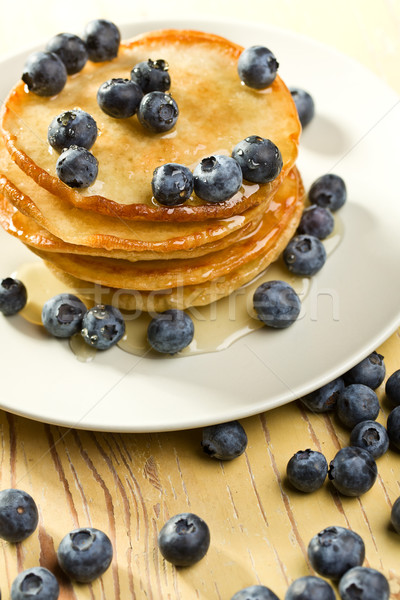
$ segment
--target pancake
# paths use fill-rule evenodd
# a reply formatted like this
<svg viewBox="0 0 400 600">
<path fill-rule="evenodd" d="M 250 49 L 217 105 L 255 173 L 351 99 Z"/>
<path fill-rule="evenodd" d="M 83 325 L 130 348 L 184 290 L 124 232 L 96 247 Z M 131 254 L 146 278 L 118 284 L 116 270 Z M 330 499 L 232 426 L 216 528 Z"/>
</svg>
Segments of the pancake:
<svg viewBox="0 0 400 600">
<path fill-rule="evenodd" d="M 290 92 L 278 76 L 268 89 L 257 91 L 242 85 L 237 74 L 237 60 L 243 48 L 218 36 L 195 31 L 166 30 L 144 34 L 121 46 L 118 57 L 107 63 L 88 63 L 81 72 L 69 78 L 64 90 L 52 98 L 40 97 L 26 90 L 22 81 L 15 86 L 4 104 L 1 121 L 2 132 L 7 149 L 18 166 L 41 187 L 78 208 L 113 217 L 138 220 L 185 222 L 231 217 L 263 202 L 272 196 L 295 162 L 301 128 Z M 194 195 L 185 205 L 172 208 L 161 206 L 152 198 L 151 181 L 153 169 L 167 162 L 181 163 L 192 169 L 203 157 L 215 154 L 230 154 L 234 146 L 250 134 L 270 138 L 280 149 L 283 159 L 283 171 L 273 182 L 261 185 L 243 186 L 233 198 L 219 204 L 208 204 Z M 180 112 L 176 126 L 165 134 L 148 133 L 140 124 L 135 116 L 129 119 L 113 119 L 103 113 L 97 105 L 96 94 L 100 84 L 113 77 L 129 77 L 133 65 L 149 58 L 168 60 L 172 83 L 170 91 L 178 104 Z M 63 111 L 77 107 L 89 112 L 96 120 L 100 133 L 91 151 L 99 161 L 99 173 L 96 182 L 84 191 L 70 188 L 56 177 L 55 166 L 58 154 L 48 146 L 46 129 L 54 117 Z"/>
</svg>

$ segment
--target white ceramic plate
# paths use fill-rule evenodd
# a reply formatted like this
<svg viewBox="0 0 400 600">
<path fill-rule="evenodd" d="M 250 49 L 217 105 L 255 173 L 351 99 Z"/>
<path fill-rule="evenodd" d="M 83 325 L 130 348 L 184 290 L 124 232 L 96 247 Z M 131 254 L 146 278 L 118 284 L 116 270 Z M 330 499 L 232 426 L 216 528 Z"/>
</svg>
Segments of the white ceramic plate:
<svg viewBox="0 0 400 600">
<path fill-rule="evenodd" d="M 87 429 L 138 432 L 171 430 L 202 426 L 255 414 L 288 402 L 326 383 L 358 362 L 389 336 L 400 323 L 399 231 L 400 213 L 397 179 L 400 153 L 400 110 L 398 97 L 375 76 L 355 62 L 331 49 L 310 40 L 288 32 L 251 24 L 204 21 L 175 21 L 149 21 L 121 27 L 124 38 L 148 30 L 166 27 L 193 28 L 221 34 L 245 46 L 263 44 L 272 49 L 280 63 L 280 74 L 287 84 L 302 87 L 311 92 L 316 101 L 317 116 L 302 135 L 299 164 L 306 186 L 323 173 L 336 172 L 347 182 L 349 200 L 339 215 L 344 225 L 342 242 L 312 282 L 311 290 L 304 302 L 302 316 L 290 329 L 278 331 L 259 330 L 241 339 L 225 351 L 181 358 L 165 359 L 137 358 L 117 348 L 98 354 L 92 363 L 80 363 L 65 343 L 45 337 L 40 329 L 18 317 L 0 318 L 2 380 L 0 404 L 5 410 L 47 422 Z M 5 277 L 33 255 L 0 231 L 1 272 Z M 3 99 L 22 69 L 25 53 L 4 61 L 1 66 L 0 94 Z"/>
</svg>

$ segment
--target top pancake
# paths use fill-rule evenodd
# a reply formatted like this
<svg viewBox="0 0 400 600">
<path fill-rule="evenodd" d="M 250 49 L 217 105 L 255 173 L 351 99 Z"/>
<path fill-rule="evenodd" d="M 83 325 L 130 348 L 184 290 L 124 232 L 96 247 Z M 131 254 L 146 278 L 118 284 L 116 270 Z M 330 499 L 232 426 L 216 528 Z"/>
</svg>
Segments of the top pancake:
<svg viewBox="0 0 400 600">
<path fill-rule="evenodd" d="M 295 162 L 300 131 L 296 109 L 289 91 L 278 76 L 267 90 L 256 91 L 243 85 L 237 73 L 237 61 L 243 48 L 218 36 L 194 31 L 165 30 L 145 34 L 121 45 L 118 58 L 104 63 L 88 63 L 79 74 L 69 77 L 65 89 L 53 98 L 41 97 L 27 91 L 22 81 L 14 87 L 4 105 L 2 116 L 2 132 L 8 150 L 15 162 L 42 187 L 77 207 L 111 216 L 154 221 L 202 221 L 212 218 L 224 218 L 239 214 L 248 208 L 258 204 L 274 193 Z M 234 197 L 220 204 L 209 204 L 194 196 L 184 205 L 175 208 L 161 206 L 152 198 L 151 181 L 154 168 L 168 162 L 177 162 L 193 169 L 204 157 L 214 154 L 230 154 L 236 144 L 252 134 L 271 139 L 280 149 L 284 162 L 281 175 L 268 185 L 245 184 Z M 170 92 L 177 102 L 180 112 L 177 123 L 170 132 L 154 135 L 143 128 L 135 116 L 128 119 L 113 119 L 100 110 L 95 96 L 100 85 L 110 78 L 121 77 L 129 78 L 134 64 L 150 58 L 167 60 L 171 79 Z M 47 143 L 47 127 L 56 115 L 72 108 L 79 108 L 91 114 L 97 122 L 99 135 L 91 150 L 99 162 L 99 174 L 94 184 L 85 190 L 70 189 L 57 178 L 55 168 L 58 155 Z"/>
</svg>

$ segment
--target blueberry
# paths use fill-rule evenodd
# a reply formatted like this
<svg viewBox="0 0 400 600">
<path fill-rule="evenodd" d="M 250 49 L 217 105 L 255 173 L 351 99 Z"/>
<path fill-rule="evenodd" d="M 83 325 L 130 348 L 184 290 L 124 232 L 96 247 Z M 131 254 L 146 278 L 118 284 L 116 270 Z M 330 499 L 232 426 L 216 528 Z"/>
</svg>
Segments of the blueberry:
<svg viewBox="0 0 400 600">
<path fill-rule="evenodd" d="M 367 420 L 359 423 L 352 430 L 350 438 L 350 445 L 359 447 L 366 450 L 376 459 L 383 455 L 388 450 L 389 444 L 389 438 L 386 429 L 381 424 L 376 422 L 373 420 Z"/>
<path fill-rule="evenodd" d="M 81 329 L 83 317 L 87 310 L 85 304 L 77 297 L 68 293 L 62 293 L 48 300 L 44 305 L 42 311 L 42 322 L 47 331 L 56 337 L 63 338 L 69 338 Z"/>
<path fill-rule="evenodd" d="M 249 87 L 257 89 L 262 89 L 271 85 L 276 77 L 279 65 L 273 53 L 267 48 L 263 46 L 252 46 L 245 49 L 241 54 L 239 58 L 237 68 L 240 79 Z"/>
<path fill-rule="evenodd" d="M 101 19 L 90 21 L 86 26 L 84 32 L 83 37 L 88 53 L 89 59 L 93 62 L 99 62 L 108 61 L 116 57 L 118 53 L 121 37 L 119 30 L 115 24 L 107 20 Z"/>
<path fill-rule="evenodd" d="M 337 400 L 340 394 L 345 388 L 343 378 L 339 377 L 318 389 L 301 398 L 301 402 L 310 410 L 316 413 L 321 413 L 334 410 L 336 407 Z"/>
<path fill-rule="evenodd" d="M 397 498 L 392 507 L 391 514 L 391 522 L 396 532 L 400 534 L 400 497 L 398 498 Z"/>
<path fill-rule="evenodd" d="M 363 384 L 375 390 L 384 380 L 386 372 L 383 356 L 374 351 L 363 360 L 343 375 L 346 385 L 353 384 Z"/>
<path fill-rule="evenodd" d="M 390 375 L 386 382 L 385 389 L 386 395 L 392 404 L 396 405 L 400 405 L 400 369 L 396 371 L 391 375 Z"/>
<path fill-rule="evenodd" d="M 310 235 L 299 234 L 292 239 L 284 250 L 283 257 L 285 263 L 289 271 L 297 275 L 309 276 L 313 275 L 319 271 L 325 263 L 326 259 L 326 252 L 324 246 L 318 238 Z"/>
<path fill-rule="evenodd" d="M 123 336 L 125 332 L 125 323 L 121 312 L 116 308 L 110 305 L 105 305 L 101 304 L 93 307 L 83 317 L 81 334 L 85 342 L 89 345 L 94 347 L 99 350 L 104 350 L 109 348 L 116 344 Z"/>
<path fill-rule="evenodd" d="M 259 183 L 266 183 L 272 181 L 280 174 L 283 164 L 281 153 L 277 146 L 270 140 L 256 135 L 252 135 L 239 142 L 234 148 L 232 152 L 232 156 L 239 164 L 243 174 L 243 178 L 250 182 Z"/>
<path fill-rule="evenodd" d="M 288 462 L 286 471 L 288 479 L 295 488 L 303 492 L 309 493 L 317 490 L 322 486 L 326 478 L 328 470 L 328 465 L 324 455 L 320 452 L 307 449 L 308 450 L 296 452 Z"/>
<path fill-rule="evenodd" d="M 73 145 L 61 153 L 56 164 L 56 173 L 60 180 L 70 187 L 75 188 L 85 188 L 93 184 L 97 177 L 98 171 L 98 161 L 90 151 L 85 148 L 80 146 Z"/>
<path fill-rule="evenodd" d="M 86 46 L 82 39 L 73 34 L 67 33 L 60 33 L 52 38 L 46 45 L 46 51 L 55 53 L 63 62 L 69 75 L 75 74 L 83 69 L 87 61 L 88 57 Z"/>
<path fill-rule="evenodd" d="M 358 447 L 349 446 L 339 450 L 330 464 L 328 472 L 328 476 L 337 490 L 344 495 L 349 496 L 358 496 L 368 491 L 374 485 L 377 475 L 377 468 L 375 460 L 368 451 Z"/>
<path fill-rule="evenodd" d="M 375 569 L 358 566 L 349 570 L 344 574 L 339 583 L 339 593 L 342 600 L 389 600 L 390 596 L 390 591 L 389 584 L 385 576 Z"/>
<path fill-rule="evenodd" d="M 92 116 L 83 110 L 77 109 L 62 112 L 53 119 L 48 128 L 48 141 L 51 146 L 59 152 L 74 145 L 83 147 L 87 149 L 91 148 L 96 140 L 98 131 L 96 122 Z"/>
<path fill-rule="evenodd" d="M 140 103 L 137 115 L 138 119 L 142 126 L 154 133 L 160 133 L 168 131 L 173 128 L 177 121 L 179 113 L 179 110 L 176 102 L 171 95 L 159 91 L 155 91 L 144 95 Z"/>
<path fill-rule="evenodd" d="M 295 103 L 300 122 L 303 128 L 304 128 L 311 122 L 314 117 L 315 111 L 315 107 L 313 99 L 311 95 L 306 91 L 299 88 L 293 87 L 289 89 L 294 102 Z"/>
<path fill-rule="evenodd" d="M 161 353 L 174 354 L 188 346 L 192 341 L 194 334 L 194 325 L 192 319 L 183 311 L 175 309 L 170 309 L 159 314 L 152 319 L 148 326 L 147 335 L 148 341 L 152 348 Z"/>
<path fill-rule="evenodd" d="M 345 183 L 340 176 L 333 174 L 327 174 L 318 178 L 311 186 L 308 196 L 311 203 L 329 209 L 333 212 L 339 209 L 345 203 L 347 195 Z"/>
<path fill-rule="evenodd" d="M 193 175 L 189 168 L 179 164 L 173 163 L 167 163 L 155 169 L 153 174 L 152 183 L 152 190 L 154 197 L 160 204 L 168 206 L 177 206 L 189 199 L 193 191 L 194 185 Z"/>
<path fill-rule="evenodd" d="M 30 55 L 25 63 L 23 71 L 22 79 L 27 85 L 29 90 L 40 96 L 53 96 L 59 93 L 65 86 L 67 79 L 67 71 L 65 66 L 61 59 L 55 54 L 51 52 L 45 52 L 39 51 Z"/>
<path fill-rule="evenodd" d="M 242 184 L 242 172 L 240 166 L 233 158 L 223 155 L 216 155 L 204 158 L 195 168 L 193 173 L 194 179 L 194 190 L 197 196 L 206 202 L 217 203 L 226 201 L 237 193 Z"/>
<path fill-rule="evenodd" d="M 270 589 L 263 585 L 255 585 L 244 588 L 237 592 L 232 596 L 231 600 L 279 600 L 275 593 Z"/>
<path fill-rule="evenodd" d="M 6 489 L 0 491 L 0 538 L 12 543 L 21 542 L 31 535 L 36 528 L 38 523 L 38 512 L 36 504 L 32 497 L 25 491 L 17 489 Z"/>
<path fill-rule="evenodd" d="M 273 280 L 261 284 L 256 290 L 253 297 L 253 305 L 259 319 L 268 326 L 275 328 L 285 328 L 293 324 L 299 315 L 301 308 L 301 303 L 299 297 L 291 286 L 286 282 L 277 280 Z"/>
<path fill-rule="evenodd" d="M 74 530 L 69 533 L 62 539 L 58 548 L 57 555 L 58 561 L 61 568 L 72 580 L 83 583 L 88 583 L 101 576 L 108 568 L 111 563 L 113 555 L 113 548 L 109 537 L 103 532 L 97 529 L 88 527 Z"/>
<path fill-rule="evenodd" d="M 168 72 L 169 64 L 162 59 L 156 60 L 149 59 L 148 61 L 144 61 L 139 63 L 134 66 L 131 72 L 131 79 L 139 85 L 144 94 L 154 91 L 158 91 L 165 92 L 169 90 L 171 83 L 170 76 Z"/>
<path fill-rule="evenodd" d="M 356 533 L 349 529 L 338 526 L 331 526 L 321 531 L 312 538 L 308 546 L 308 558 L 314 570 L 321 576 L 334 580 L 340 579 L 343 574 L 351 568 L 362 564 L 365 557 L 365 546 L 361 537 Z"/>
<path fill-rule="evenodd" d="M 285 600 L 335 600 L 336 596 L 332 587 L 329 583 L 319 577 L 308 575 L 296 579 L 289 587 L 285 595 Z"/>
<path fill-rule="evenodd" d="M 342 423 L 347 427 L 352 428 L 357 424 L 363 421 L 376 419 L 379 413 L 380 407 L 378 398 L 375 392 L 370 388 L 362 384 L 353 384 L 346 387 L 339 395 L 336 406 L 336 413 Z"/>
<path fill-rule="evenodd" d="M 390 413 L 387 420 L 387 430 L 390 442 L 398 449 L 400 450 L 400 406 L 396 406 Z"/>
<path fill-rule="evenodd" d="M 56 600 L 59 596 L 59 585 L 55 576 L 47 569 L 43 567 L 34 567 L 23 571 L 16 577 L 11 586 L 11 600 Z"/>
<path fill-rule="evenodd" d="M 1 281 L 0 288 L 0 311 L 6 316 L 10 316 L 15 314 L 22 310 L 26 304 L 27 300 L 27 291 L 25 285 L 20 281 L 11 277 L 7 277 Z"/>
<path fill-rule="evenodd" d="M 210 531 L 205 521 L 196 515 L 191 513 L 182 513 L 174 516 L 165 523 L 158 535 L 158 543 L 159 549 L 163 557 L 169 562 L 177 566 L 189 566 L 194 564 L 201 560 L 207 552 L 210 544 Z"/>
<path fill-rule="evenodd" d="M 114 78 L 107 81 L 101 85 L 97 93 L 97 101 L 100 108 L 108 115 L 114 118 L 128 118 L 132 116 L 137 112 L 143 93 L 140 87 L 132 80 L 120 78 Z"/>
<path fill-rule="evenodd" d="M 298 233 L 303 234 L 311 235 L 321 240 L 329 236 L 332 232 L 334 228 L 334 219 L 329 209 L 324 208 L 317 205 L 312 205 L 304 210 L 298 228 Z"/>
<path fill-rule="evenodd" d="M 247 436 L 245 431 L 241 424 L 237 421 L 232 421 L 203 428 L 201 446 L 206 454 L 214 458 L 221 460 L 231 460 L 243 454 L 247 446 Z"/>
</svg>

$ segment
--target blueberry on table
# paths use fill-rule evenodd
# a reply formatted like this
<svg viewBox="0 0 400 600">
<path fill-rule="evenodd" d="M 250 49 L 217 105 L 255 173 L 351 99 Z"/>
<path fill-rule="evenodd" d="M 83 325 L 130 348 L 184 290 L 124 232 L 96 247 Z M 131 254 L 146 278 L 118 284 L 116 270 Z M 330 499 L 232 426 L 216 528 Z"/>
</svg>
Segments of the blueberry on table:
<svg viewBox="0 0 400 600">
<path fill-rule="evenodd" d="M 389 600 L 390 596 L 390 589 L 389 584 L 386 578 L 382 573 L 372 568 L 358 566 L 349 570 L 344 574 L 339 583 L 339 593 L 342 600 Z"/>
<path fill-rule="evenodd" d="M 334 219 L 329 209 L 324 208 L 317 205 L 312 205 L 304 210 L 298 227 L 298 233 L 302 234 L 311 235 L 321 240 L 329 236 L 332 232 L 334 228 Z"/>
<path fill-rule="evenodd" d="M 343 378 L 339 377 L 318 389 L 299 399 L 310 410 L 316 413 L 322 413 L 332 411 L 336 408 L 337 400 L 340 394 L 345 389 Z"/>
<path fill-rule="evenodd" d="M 366 450 L 376 459 L 383 455 L 388 450 L 389 444 L 389 439 L 388 434 L 384 426 L 373 420 L 368 420 L 358 423 L 352 430 L 350 437 L 350 445 L 359 447 Z"/>
<path fill-rule="evenodd" d="M 0 491 L 0 538 L 12 543 L 21 542 L 31 535 L 36 528 L 38 523 L 38 512 L 36 504 L 32 497 L 26 492 L 22 490 L 12 488 Z"/>
<path fill-rule="evenodd" d="M 317 273 L 323 266 L 326 260 L 326 251 L 321 241 L 316 237 L 310 235 L 301 234 L 294 236 L 283 252 L 283 259 L 289 271 L 296 275 L 311 276 Z"/>
<path fill-rule="evenodd" d="M 138 109 L 137 116 L 140 123 L 144 128 L 154 133 L 162 133 L 171 130 L 176 123 L 179 115 L 178 105 L 172 96 L 163 92 L 157 91 L 153 91 L 143 96 Z"/>
<path fill-rule="evenodd" d="M 85 43 L 76 35 L 68 33 L 60 33 L 52 38 L 46 45 L 46 51 L 55 53 L 63 62 L 69 75 L 77 73 L 83 69 L 88 59 L 88 55 Z"/>
<path fill-rule="evenodd" d="M 307 575 L 296 579 L 289 587 L 286 592 L 284 600 L 335 600 L 336 596 L 332 587 L 328 582 L 319 577 L 311 575 Z"/>
<path fill-rule="evenodd" d="M 53 119 L 48 128 L 48 142 L 55 150 L 61 153 L 65 149 L 73 145 L 83 147 L 89 150 L 93 145 L 96 140 L 98 132 L 96 122 L 90 114 L 80 109 L 73 109 L 61 113 Z"/>
<path fill-rule="evenodd" d="M 83 318 L 82 323 L 81 335 L 87 344 L 99 350 L 105 350 L 116 344 L 123 336 L 125 332 L 125 323 L 121 312 L 116 308 L 111 305 L 105 305 L 101 304 L 95 306 L 86 312 Z"/>
<path fill-rule="evenodd" d="M 168 71 L 169 66 L 167 62 L 161 59 L 155 60 L 149 59 L 149 60 L 141 62 L 135 65 L 131 71 L 131 79 L 140 86 L 144 94 L 154 91 L 158 91 L 165 92 L 169 90 L 171 84 L 171 80 Z"/>
<path fill-rule="evenodd" d="M 383 356 L 374 351 L 368 356 L 348 371 L 343 375 L 346 385 L 353 384 L 363 384 L 375 390 L 384 380 L 386 372 Z"/>
<path fill-rule="evenodd" d="M 53 96 L 61 92 L 65 85 L 67 80 L 67 71 L 63 62 L 55 53 L 38 51 L 29 56 L 25 63 L 23 71 L 22 79 L 30 91 L 40 96 Z"/>
<path fill-rule="evenodd" d="M 304 128 L 311 122 L 314 117 L 315 112 L 315 108 L 314 101 L 312 97 L 306 90 L 300 88 L 290 87 L 290 92 L 296 107 L 300 122 L 303 128 Z"/>
<path fill-rule="evenodd" d="M 174 516 L 165 523 L 158 535 L 158 543 L 159 549 L 163 557 L 169 562 L 177 566 L 190 566 L 201 560 L 207 552 L 210 544 L 210 532 L 208 526 L 205 521 L 198 516 L 192 513 L 182 513 Z"/>
<path fill-rule="evenodd" d="M 252 135 L 239 142 L 234 148 L 232 152 L 232 156 L 239 164 L 243 174 L 243 178 L 250 182 L 259 183 L 266 183 L 272 181 L 280 174 L 283 164 L 282 156 L 278 147 L 270 140 L 256 135 Z"/>
<path fill-rule="evenodd" d="M 86 188 L 93 184 L 97 177 L 98 173 L 98 161 L 90 151 L 85 148 L 80 146 L 72 145 L 61 153 L 56 164 L 56 171 L 57 175 L 61 181 L 70 187 L 79 189 Z"/>
<path fill-rule="evenodd" d="M 339 395 L 336 406 L 336 413 L 341 422 L 347 427 L 352 428 L 357 424 L 363 421 L 371 420 L 375 420 L 379 413 L 380 407 L 378 398 L 375 392 L 368 386 L 361 384 L 353 384 L 347 386 Z"/>
<path fill-rule="evenodd" d="M 390 413 L 387 420 L 387 430 L 390 442 L 392 444 L 398 449 L 400 450 L 400 406 L 396 406 Z"/>
<path fill-rule="evenodd" d="M 239 76 L 242 82 L 249 87 L 256 89 L 264 89 L 272 84 L 276 77 L 279 65 L 273 53 L 267 48 L 263 46 L 252 46 L 244 49 L 239 58 L 237 67 Z"/>
<path fill-rule="evenodd" d="M 209 456 L 221 460 L 231 460 L 243 454 L 247 446 L 247 436 L 245 431 L 241 424 L 237 421 L 232 421 L 203 428 L 201 445 L 204 452 Z"/>
<path fill-rule="evenodd" d="M 194 191 L 199 198 L 207 202 L 216 203 L 224 202 L 236 194 L 239 190 L 242 184 L 242 171 L 237 161 L 230 157 L 223 155 L 215 155 L 204 158 L 195 168 L 193 173 L 194 179 Z"/>
<path fill-rule="evenodd" d="M 182 204 L 189 199 L 193 191 L 194 185 L 194 180 L 193 175 L 189 168 L 176 163 L 168 163 L 154 169 L 151 185 L 154 198 L 161 204 L 167 206 L 176 206 Z"/>
<path fill-rule="evenodd" d="M 99 577 L 107 570 L 111 563 L 113 555 L 113 548 L 109 537 L 103 532 L 97 529 L 88 527 L 74 530 L 67 534 L 61 541 L 57 552 L 57 556 L 60 567 L 68 576 L 72 580 L 83 583 L 88 583 Z"/>
<path fill-rule="evenodd" d="M 59 585 L 55 576 L 47 569 L 43 567 L 34 567 L 25 570 L 18 575 L 13 582 L 11 588 L 11 600 L 57 600 L 59 596 Z"/>
<path fill-rule="evenodd" d="M 363 563 L 365 556 L 365 546 L 361 537 L 356 533 L 349 529 L 338 526 L 332 526 L 326 528 L 315 535 L 309 543 L 307 551 L 311 565 L 316 572 L 323 577 L 335 580 L 340 579 L 344 573 L 353 567 L 359 566 Z"/>
<path fill-rule="evenodd" d="M 83 40 L 85 42 L 88 54 L 89 60 L 93 62 L 102 62 L 111 60 L 117 56 L 121 38 L 120 32 L 116 25 L 108 20 L 98 19 L 88 23 L 84 29 Z"/>
<path fill-rule="evenodd" d="M 136 83 L 129 79 L 119 78 L 113 78 L 103 83 L 98 90 L 97 95 L 97 101 L 100 108 L 108 115 L 114 118 L 124 119 L 133 116 L 137 111 L 143 95 L 141 88 Z"/>
<path fill-rule="evenodd" d="M 396 532 L 400 534 L 400 497 L 396 499 L 396 500 L 393 504 L 391 511 L 391 522 Z"/>
<path fill-rule="evenodd" d="M 258 318 L 267 326 L 280 329 L 285 328 L 293 324 L 300 314 L 301 306 L 300 300 L 296 292 L 288 283 L 278 280 L 273 280 L 261 284 L 256 290 L 253 296 L 253 306 Z"/>
<path fill-rule="evenodd" d="M 328 474 L 329 479 L 337 490 L 344 495 L 353 497 L 358 496 L 368 491 L 373 485 L 377 477 L 377 466 L 373 457 L 368 451 L 358 447 L 349 446 L 341 449 L 330 463 Z"/>
<path fill-rule="evenodd" d="M 188 314 L 181 310 L 175 309 L 170 309 L 155 316 L 148 325 L 147 334 L 148 341 L 151 347 L 158 352 L 166 354 L 175 354 L 189 345 L 193 339 L 194 333 L 194 325 L 192 320 Z"/>
<path fill-rule="evenodd" d="M 231 598 L 231 600 L 279 600 L 278 596 L 270 589 L 263 585 L 254 585 L 242 589 L 235 593 Z"/>
<path fill-rule="evenodd" d="M 72 294 L 67 293 L 63 293 L 50 298 L 44 305 L 42 311 L 42 322 L 47 331 L 55 337 L 64 338 L 68 338 L 81 330 L 83 317 L 87 310 L 86 306 L 79 298 Z"/>
<path fill-rule="evenodd" d="M 391 375 L 390 375 L 386 382 L 385 389 L 386 395 L 392 404 L 396 405 L 400 405 L 400 369 L 396 371 Z"/>
<path fill-rule="evenodd" d="M 325 456 L 320 452 L 309 449 L 297 452 L 292 456 L 287 465 L 286 473 L 289 481 L 295 488 L 303 492 L 309 493 L 317 490 L 322 486 L 326 478 L 328 470 L 328 465 Z"/>
<path fill-rule="evenodd" d="M 309 191 L 308 197 L 311 203 L 329 209 L 333 212 L 341 208 L 346 201 L 347 195 L 346 187 L 344 181 L 340 176 L 333 174 L 325 174 L 317 179 L 312 185 Z"/>
<path fill-rule="evenodd" d="M 1 280 L 0 287 L 0 312 L 6 316 L 11 316 L 17 313 L 25 307 L 27 300 L 27 291 L 25 285 L 19 280 L 9 277 Z"/>
</svg>

